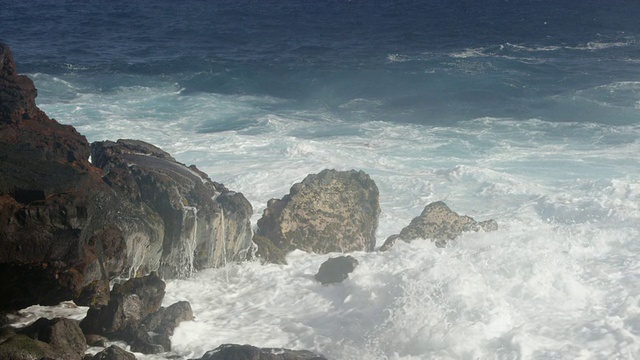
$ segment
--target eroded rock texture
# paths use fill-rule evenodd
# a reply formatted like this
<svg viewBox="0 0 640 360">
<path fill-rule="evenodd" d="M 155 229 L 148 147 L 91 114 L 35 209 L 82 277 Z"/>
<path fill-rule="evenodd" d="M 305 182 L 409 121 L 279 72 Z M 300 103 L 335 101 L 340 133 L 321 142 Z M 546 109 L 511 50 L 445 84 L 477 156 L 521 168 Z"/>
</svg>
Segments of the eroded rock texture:
<svg viewBox="0 0 640 360">
<path fill-rule="evenodd" d="M 270 200 L 258 225 L 257 235 L 270 240 L 273 245 L 286 253 L 295 249 L 322 254 L 331 252 L 370 251 L 375 248 L 375 233 L 380 212 L 378 187 L 365 172 L 352 170 L 348 171 L 324 170 L 318 174 L 309 175 L 300 183 L 293 185 L 289 194 L 279 200 L 275 199 Z M 268 261 L 277 262 L 280 260 L 264 259 Z"/>
<path fill-rule="evenodd" d="M 401 230 L 400 234 L 389 236 L 379 250 L 384 251 L 391 247 L 398 239 L 408 241 L 419 239 L 428 239 L 435 242 L 437 246 L 444 246 L 447 241 L 455 239 L 464 232 L 475 231 L 493 231 L 497 230 L 498 226 L 495 220 L 490 220 L 479 222 L 468 216 L 460 215 L 454 212 L 442 201 L 429 203 L 424 209 L 420 216 L 413 219 L 409 225 Z"/>
<path fill-rule="evenodd" d="M 33 304 L 53 305 L 65 300 L 74 300 L 83 305 L 105 303 L 98 291 L 85 290 L 90 283 L 96 290 L 104 288 L 110 278 L 125 273 L 133 267 L 147 271 L 157 268 L 160 256 L 154 254 L 153 243 L 161 243 L 163 227 L 161 219 L 152 215 L 149 209 L 134 203 L 110 188 L 102 179 L 102 171 L 88 163 L 90 149 L 87 140 L 72 127 L 48 118 L 35 104 L 36 90 L 31 80 L 17 73 L 10 48 L 0 43 L 0 249 L 0 311 L 23 308 Z M 132 256 L 133 249 L 146 252 L 144 258 Z"/>
<path fill-rule="evenodd" d="M 111 186 L 153 210 L 164 223 L 164 236 L 162 242 L 161 257 L 158 272 L 165 278 L 183 277 L 191 274 L 194 270 L 220 266 L 227 263 L 245 260 L 251 244 L 252 231 L 249 221 L 253 211 L 251 205 L 242 194 L 231 191 L 222 185 L 211 181 L 208 176 L 194 166 L 188 167 L 175 161 L 169 154 L 150 144 L 135 140 L 118 140 L 117 142 L 105 141 L 91 144 L 93 163 L 106 172 L 105 181 Z"/>
</svg>

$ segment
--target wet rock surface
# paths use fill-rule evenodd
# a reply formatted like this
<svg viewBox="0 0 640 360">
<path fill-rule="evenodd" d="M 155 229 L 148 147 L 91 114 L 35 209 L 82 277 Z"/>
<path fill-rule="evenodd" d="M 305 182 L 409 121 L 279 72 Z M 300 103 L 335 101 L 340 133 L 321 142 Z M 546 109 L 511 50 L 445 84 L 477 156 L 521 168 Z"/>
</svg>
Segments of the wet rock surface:
<svg viewBox="0 0 640 360">
<path fill-rule="evenodd" d="M 280 360 L 327 360 L 325 357 L 306 350 L 293 350 L 278 348 L 260 348 L 248 345 L 226 344 L 206 353 L 200 358 L 191 360 Z"/>
<path fill-rule="evenodd" d="M 375 246 L 375 232 L 377 228 L 380 211 L 378 189 L 374 181 L 363 171 L 347 171 L 325 170 L 317 174 L 308 175 L 302 182 L 293 185 L 289 194 L 280 199 L 271 199 L 258 224 L 256 235 L 270 240 L 273 245 L 285 253 L 296 249 L 322 254 L 331 252 L 372 251 Z M 264 260 L 272 262 L 280 262 L 279 258 Z"/>
<path fill-rule="evenodd" d="M 107 306 L 96 308 L 90 308 L 85 318 L 81 321 L 80 326 L 88 338 L 98 338 L 102 336 L 112 340 L 122 340 L 129 344 L 133 351 L 149 354 L 165 352 L 171 349 L 170 337 L 177 326 L 183 321 L 193 320 L 194 318 L 190 304 L 185 301 L 178 302 L 166 308 L 160 306 L 165 294 L 165 284 L 155 272 L 141 278 L 130 279 L 124 283 L 115 285 L 110 294 L 110 299 Z"/>
<path fill-rule="evenodd" d="M 137 241 L 153 242 L 161 228 L 160 219 L 154 219 L 147 211 L 111 189 L 102 179 L 102 171 L 89 164 L 90 147 L 87 140 L 72 127 L 48 118 L 35 104 L 36 91 L 32 81 L 17 73 L 10 48 L 0 43 L 0 224 L 0 278 L 0 310 L 15 310 L 34 304 L 53 305 L 65 300 L 76 300 L 88 284 L 122 274 L 131 266 L 131 254 L 126 251 Z M 82 302 L 87 304 L 94 300 L 99 303 L 105 299 L 85 291 Z M 125 218 L 118 216 L 121 210 L 129 211 Z M 137 264 L 141 269 L 149 264 Z"/>
<path fill-rule="evenodd" d="M 169 154 L 150 144 L 135 140 L 119 140 L 115 142 L 108 141 L 92 143 L 91 148 L 93 163 L 106 172 L 105 180 L 108 184 L 149 207 L 162 219 L 164 226 L 161 255 L 158 271 L 165 278 L 185 277 L 190 275 L 194 270 L 220 266 L 227 263 L 245 260 L 250 247 L 252 234 L 250 220 L 253 211 L 251 205 L 242 194 L 231 191 L 222 185 L 211 181 L 208 176 L 193 166 L 189 167 L 177 162 Z"/>
<path fill-rule="evenodd" d="M 339 283 L 348 278 L 349 274 L 358 266 L 359 262 L 351 256 L 339 256 L 341 257 L 331 258 L 321 264 L 317 274 L 315 275 L 315 279 L 324 285 L 328 284 Z"/>
<path fill-rule="evenodd" d="M 100 352 L 99 352 L 92 356 L 85 356 L 84 360 L 135 360 L 136 356 L 115 345 L 112 345 Z"/>
<path fill-rule="evenodd" d="M 22 329 L 15 330 L 8 328 L 0 330 L 0 359 L 9 359 L 13 360 L 51 358 L 52 359 L 64 359 L 77 360 L 82 359 L 87 348 L 85 338 L 76 321 L 62 318 L 49 319 L 41 318 L 32 324 Z"/>
<path fill-rule="evenodd" d="M 479 222 L 468 216 L 460 215 L 453 211 L 443 201 L 439 201 L 428 204 L 424 209 L 420 216 L 413 219 L 409 225 L 401 230 L 400 234 L 393 235 L 387 238 L 385 242 L 380 249 L 382 251 L 389 249 L 398 240 L 409 241 L 417 239 L 428 239 L 436 243 L 437 246 L 444 246 L 446 242 L 454 239 L 459 236 L 464 232 L 476 231 L 494 231 L 499 228 L 495 220 L 490 220 Z"/>
</svg>

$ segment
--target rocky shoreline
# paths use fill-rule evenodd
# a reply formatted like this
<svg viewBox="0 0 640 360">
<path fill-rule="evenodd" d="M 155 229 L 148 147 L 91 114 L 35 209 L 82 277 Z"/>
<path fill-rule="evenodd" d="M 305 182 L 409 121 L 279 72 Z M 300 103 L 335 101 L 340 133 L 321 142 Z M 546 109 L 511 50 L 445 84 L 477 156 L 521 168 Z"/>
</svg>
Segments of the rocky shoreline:
<svg viewBox="0 0 640 360">
<path fill-rule="evenodd" d="M 50 118 L 36 106 L 37 89 L 29 78 L 17 72 L 11 51 L 7 45 L 0 44 L 0 274 L 0 314 L 13 312 L 34 304 L 54 305 L 66 300 L 91 308 L 80 324 L 70 319 L 41 319 L 21 330 L 5 324 L 0 333 L 0 359 L 62 358 L 67 359 L 129 359 L 133 355 L 113 346 L 94 356 L 86 355 L 87 343 L 105 345 L 107 340 L 124 340 L 135 352 L 158 353 L 170 351 L 170 337 L 180 322 L 192 320 L 194 316 L 188 303 L 177 303 L 165 309 L 160 306 L 164 293 L 164 280 L 187 277 L 196 271 L 254 259 L 271 263 L 286 263 L 286 253 L 297 249 L 320 254 L 375 251 L 375 237 L 380 211 L 378 187 L 364 171 L 338 171 L 329 169 L 308 176 L 281 199 L 270 199 L 254 234 L 250 220 L 254 209 L 242 194 L 212 180 L 194 165 L 186 166 L 156 146 L 137 140 L 102 141 L 91 144 L 72 127 Z M 399 234 L 388 238 L 380 250 L 387 250 L 398 240 L 427 239 L 443 246 L 464 232 L 497 230 L 495 220 L 479 222 L 451 211 L 442 201 L 430 204 Z M 325 359 L 319 355 L 308 352 L 227 344 L 205 354 L 201 359 Z M 358 263 L 351 256 L 329 260 L 316 278 L 325 285 L 343 281 Z M 113 284 L 116 278 L 130 279 L 121 284 Z"/>
</svg>

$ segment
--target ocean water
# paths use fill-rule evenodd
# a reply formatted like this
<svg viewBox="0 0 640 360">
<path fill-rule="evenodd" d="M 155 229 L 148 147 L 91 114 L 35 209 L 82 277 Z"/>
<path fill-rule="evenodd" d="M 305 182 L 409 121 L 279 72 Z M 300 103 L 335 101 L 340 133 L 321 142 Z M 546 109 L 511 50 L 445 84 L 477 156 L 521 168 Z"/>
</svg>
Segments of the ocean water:
<svg viewBox="0 0 640 360">
<path fill-rule="evenodd" d="M 286 265 L 235 264 L 199 272 L 189 279 L 168 281 L 165 305 L 181 300 L 190 300 L 197 320 L 181 324 L 172 339 L 173 353 L 138 357 L 152 359 L 197 357 L 225 342 L 314 350 L 332 359 L 639 359 L 640 355 L 640 27 L 640 1 L 373 1 L 183 1 L 123 2 L 34 0 L 26 2 L 0 1 L 0 40 L 11 45 L 20 72 L 30 75 L 39 90 L 38 105 L 54 119 L 74 126 L 91 141 L 133 138 L 155 143 L 185 164 L 194 164 L 227 187 L 243 193 L 255 207 L 254 226 L 270 198 L 282 198 L 294 183 L 325 168 L 365 170 L 379 186 L 382 212 L 377 233 L 378 245 L 408 224 L 431 201 L 444 200 L 453 210 L 480 220 L 495 218 L 501 229 L 491 233 L 468 233 L 441 249 L 426 241 L 396 244 L 390 252 L 351 253 L 361 264 L 341 285 L 322 286 L 312 279 L 321 263 L 331 256 L 292 252 Z M 35 307 L 24 311 L 26 318 L 78 311 L 66 304 L 59 311 Z"/>
</svg>

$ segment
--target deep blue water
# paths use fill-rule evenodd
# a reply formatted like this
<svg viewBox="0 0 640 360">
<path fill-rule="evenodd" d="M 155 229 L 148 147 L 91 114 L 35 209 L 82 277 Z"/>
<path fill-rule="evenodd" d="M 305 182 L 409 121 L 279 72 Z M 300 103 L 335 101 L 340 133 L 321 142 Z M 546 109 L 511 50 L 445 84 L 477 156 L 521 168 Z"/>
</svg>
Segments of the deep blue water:
<svg viewBox="0 0 640 360">
<path fill-rule="evenodd" d="M 267 96 L 285 100 L 285 105 L 262 105 L 265 112 L 308 111 L 325 113 L 347 121 L 376 120 L 425 124 L 454 124 L 462 120 L 486 117 L 627 124 L 637 124 L 640 105 L 640 2 L 636 1 L 443 1 L 167 1 L 36 1 L 0 1 L 0 39 L 12 47 L 21 72 L 50 74 L 72 82 L 83 92 L 111 92 L 123 86 L 153 86 L 175 82 L 184 96 L 200 93 Z M 215 124 L 206 131 L 217 131 Z"/>
<path fill-rule="evenodd" d="M 314 350 L 336 360 L 497 359 L 637 359 L 640 352 L 640 243 L 640 1 L 551 0 L 539 1 L 197 1 L 0 0 L 0 39 L 12 47 L 19 70 L 33 78 L 39 92 L 38 105 L 53 118 L 76 127 L 90 141 L 133 137 L 156 144 L 186 164 L 193 164 L 229 188 L 243 193 L 254 207 L 254 226 L 270 198 L 282 198 L 294 183 L 325 168 L 364 170 L 377 182 L 382 210 L 377 233 L 378 245 L 404 227 L 431 201 L 444 200 L 454 211 L 482 220 L 494 218 L 501 228 L 496 233 L 468 233 L 445 248 L 436 249 L 429 241 L 400 244 L 389 252 L 352 253 L 361 264 L 342 286 L 326 287 L 314 283 L 311 276 L 327 256 L 297 252 L 289 256 L 291 266 L 246 263 L 198 273 L 194 279 L 168 282 L 166 301 L 189 300 L 197 320 L 181 324 L 172 338 L 173 353 L 138 359 L 195 358 L 225 342 Z"/>
</svg>

